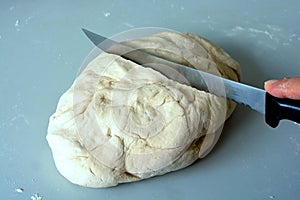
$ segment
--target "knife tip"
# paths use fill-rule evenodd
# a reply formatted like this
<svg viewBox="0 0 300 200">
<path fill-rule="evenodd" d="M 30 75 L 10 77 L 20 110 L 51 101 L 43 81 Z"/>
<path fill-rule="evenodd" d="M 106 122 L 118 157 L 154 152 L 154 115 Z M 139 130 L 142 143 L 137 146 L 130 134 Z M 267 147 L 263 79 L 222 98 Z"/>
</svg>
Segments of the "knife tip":
<svg viewBox="0 0 300 200">
<path fill-rule="evenodd" d="M 108 40 L 108 39 L 102 36 L 95 33 L 84 28 L 81 28 L 85 35 L 93 42 L 95 46 L 97 46 L 101 43 L 106 40 Z"/>
<path fill-rule="evenodd" d="M 80 29 L 86 34 L 88 32 L 89 32 L 87 29 L 83 28 Z"/>
</svg>

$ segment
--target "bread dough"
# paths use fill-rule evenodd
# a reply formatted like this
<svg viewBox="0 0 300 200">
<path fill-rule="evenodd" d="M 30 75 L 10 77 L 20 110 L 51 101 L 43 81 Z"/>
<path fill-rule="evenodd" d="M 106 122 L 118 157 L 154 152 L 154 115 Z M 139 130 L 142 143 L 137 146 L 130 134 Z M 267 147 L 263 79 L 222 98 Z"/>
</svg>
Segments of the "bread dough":
<svg viewBox="0 0 300 200">
<path fill-rule="evenodd" d="M 80 185 L 90 187 L 105 187 L 114 186 L 120 183 L 140 180 L 186 167 L 209 152 L 218 138 L 218 132 L 235 107 L 234 103 L 169 79 L 153 69 L 143 67 L 119 56 L 106 53 L 102 53 L 92 60 L 76 79 L 71 87 L 63 94 L 58 103 L 56 112 L 50 117 L 47 138 L 58 171 L 71 182 Z M 164 32 L 155 35 L 126 42 L 126 44 L 143 50 L 169 60 L 235 80 L 239 82 L 240 72 L 238 64 L 223 50 L 204 38 L 188 33 L 178 33 Z"/>
</svg>

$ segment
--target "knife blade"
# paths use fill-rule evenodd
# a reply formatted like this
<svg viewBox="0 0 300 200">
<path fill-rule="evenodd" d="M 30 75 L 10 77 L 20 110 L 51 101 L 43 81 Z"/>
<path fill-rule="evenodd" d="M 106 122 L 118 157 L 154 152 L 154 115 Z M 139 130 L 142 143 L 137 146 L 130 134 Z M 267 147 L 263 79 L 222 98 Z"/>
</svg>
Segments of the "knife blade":
<svg viewBox="0 0 300 200">
<path fill-rule="evenodd" d="M 284 99 L 277 98 L 269 94 L 264 90 L 255 87 L 231 80 L 205 72 L 170 61 L 161 58 L 145 52 L 117 42 L 92 32 L 85 29 L 82 29 L 85 34 L 94 44 L 96 46 L 105 52 L 118 55 L 124 58 L 132 61 L 145 67 L 149 67 L 159 72 L 170 79 L 177 81 L 183 84 L 189 85 L 197 89 L 206 91 L 215 95 L 229 99 L 241 104 L 243 104 L 260 113 L 265 115 L 265 122 L 272 127 L 277 127 L 281 119 L 288 119 L 300 123 L 300 100 Z M 181 79 L 176 76 L 171 76 L 169 68 L 175 70 L 185 78 Z"/>
</svg>

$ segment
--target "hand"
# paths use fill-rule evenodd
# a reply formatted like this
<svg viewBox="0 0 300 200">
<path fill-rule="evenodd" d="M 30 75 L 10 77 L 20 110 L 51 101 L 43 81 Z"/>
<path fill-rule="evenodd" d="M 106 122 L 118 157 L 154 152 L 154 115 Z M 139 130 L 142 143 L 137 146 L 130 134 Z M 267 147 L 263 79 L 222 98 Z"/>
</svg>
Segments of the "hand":
<svg viewBox="0 0 300 200">
<path fill-rule="evenodd" d="M 286 78 L 279 80 L 270 80 L 265 82 L 264 87 L 267 92 L 272 95 L 279 98 L 288 98 L 293 99 L 300 100 L 300 77 L 294 77 L 292 78 Z"/>
</svg>

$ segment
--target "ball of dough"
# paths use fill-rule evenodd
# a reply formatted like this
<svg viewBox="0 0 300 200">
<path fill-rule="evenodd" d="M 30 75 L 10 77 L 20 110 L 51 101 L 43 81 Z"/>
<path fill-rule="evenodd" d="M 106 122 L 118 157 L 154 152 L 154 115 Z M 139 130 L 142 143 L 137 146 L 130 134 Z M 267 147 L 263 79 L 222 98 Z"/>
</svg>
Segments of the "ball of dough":
<svg viewBox="0 0 300 200">
<path fill-rule="evenodd" d="M 47 138 L 58 171 L 71 182 L 80 185 L 90 187 L 105 187 L 114 186 L 120 183 L 135 181 L 163 174 L 186 167 L 198 159 L 203 157 L 210 151 L 217 140 L 223 124 L 235 107 L 235 103 L 169 79 L 160 73 L 152 69 L 143 67 L 119 56 L 103 52 L 90 62 L 76 79 L 71 87 L 63 94 L 58 103 L 56 112 L 50 117 Z M 239 65 L 223 50 L 204 38 L 188 33 L 164 32 L 147 37 L 125 42 L 126 44 L 163 58 L 237 81 L 239 81 L 240 73 Z"/>
</svg>

